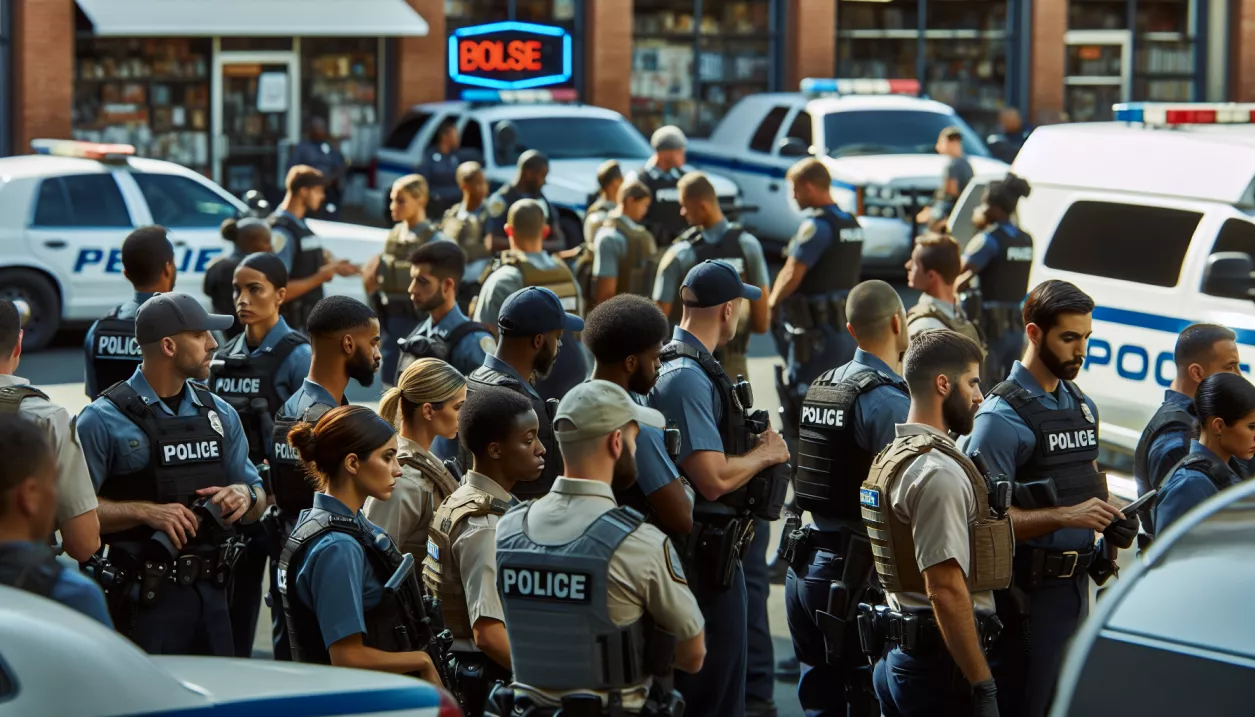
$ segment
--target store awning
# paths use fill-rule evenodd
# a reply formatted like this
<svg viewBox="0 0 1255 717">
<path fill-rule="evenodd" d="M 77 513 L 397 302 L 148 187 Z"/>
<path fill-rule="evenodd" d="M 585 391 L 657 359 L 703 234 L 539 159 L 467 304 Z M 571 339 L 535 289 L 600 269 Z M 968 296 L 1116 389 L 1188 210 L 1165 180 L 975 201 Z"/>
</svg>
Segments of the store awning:
<svg viewBox="0 0 1255 717">
<path fill-rule="evenodd" d="M 426 36 L 429 31 L 428 23 L 404 0 L 77 0 L 78 5 L 91 22 L 96 35 L 119 37 L 192 37 L 221 36 L 282 37 L 317 36 L 351 37 L 368 36 Z"/>
</svg>

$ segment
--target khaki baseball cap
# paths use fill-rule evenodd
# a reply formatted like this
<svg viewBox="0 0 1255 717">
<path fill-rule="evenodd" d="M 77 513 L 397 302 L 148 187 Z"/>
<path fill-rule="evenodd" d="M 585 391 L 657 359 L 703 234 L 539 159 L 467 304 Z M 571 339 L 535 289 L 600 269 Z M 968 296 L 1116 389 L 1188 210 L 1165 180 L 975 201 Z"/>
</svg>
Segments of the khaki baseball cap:
<svg viewBox="0 0 1255 717">
<path fill-rule="evenodd" d="M 576 386 L 563 397 L 554 418 L 555 426 L 564 419 L 574 425 L 566 430 L 554 430 L 559 442 L 577 442 L 607 435 L 631 422 L 635 422 L 640 426 L 650 426 L 661 429 L 665 427 L 665 419 L 659 411 L 636 404 L 625 389 L 616 384 L 602 380 L 591 380 Z"/>
</svg>

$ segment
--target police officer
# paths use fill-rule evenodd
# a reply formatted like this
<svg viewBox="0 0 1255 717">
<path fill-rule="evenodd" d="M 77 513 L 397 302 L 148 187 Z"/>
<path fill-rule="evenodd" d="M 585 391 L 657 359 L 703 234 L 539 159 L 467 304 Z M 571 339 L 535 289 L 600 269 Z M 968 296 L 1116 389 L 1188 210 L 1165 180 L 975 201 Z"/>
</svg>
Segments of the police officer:
<svg viewBox="0 0 1255 717">
<path fill-rule="evenodd" d="M 657 244 L 647 228 L 641 223 L 651 204 L 650 191 L 638 181 L 624 182 L 619 190 L 617 206 L 609 212 L 594 235 L 588 286 L 584 294 L 590 298 L 590 305 L 595 306 L 620 293 L 628 293 L 649 297 L 652 292 L 655 271 L 659 257 Z"/>
<path fill-rule="evenodd" d="M 443 684 L 435 661 L 428 651 L 430 631 L 425 629 L 420 587 L 412 570 L 399 572 L 404 560 L 385 532 L 367 520 L 360 509 L 368 497 L 387 501 L 401 472 L 397 459 L 397 440 L 392 426 L 369 409 L 355 405 L 333 408 L 314 424 L 302 423 L 292 429 L 288 437 L 319 486 L 311 508 L 303 512 L 282 552 L 278 585 L 285 615 L 294 661 L 416 675 L 437 685 Z M 400 588 L 385 591 L 385 584 L 397 579 Z"/>
<path fill-rule="evenodd" d="M 1235 333 L 1226 327 L 1214 324 L 1192 324 L 1179 334 L 1174 351 L 1176 375 L 1165 393 L 1163 402 L 1145 428 L 1136 447 L 1134 473 L 1139 496 L 1160 485 L 1174 466 L 1190 452 L 1191 437 L 1198 427 L 1197 414 L 1194 408 L 1194 398 L 1201 382 L 1210 376 L 1220 373 L 1240 374 L 1240 358 Z"/>
<path fill-rule="evenodd" d="M 250 254 L 260 252 L 272 252 L 270 226 L 263 220 L 256 217 L 246 217 L 241 219 L 229 218 L 220 225 L 223 239 L 230 242 L 233 248 L 230 254 L 216 257 L 205 270 L 203 282 L 203 291 L 210 300 L 212 310 L 217 313 L 235 315 L 233 277 L 235 270 L 243 259 Z M 244 330 L 237 317 L 235 324 L 224 333 L 225 338 L 232 339 Z"/>
<path fill-rule="evenodd" d="M 594 201 L 589 206 L 586 211 L 583 227 L 583 242 L 591 248 L 596 233 L 612 210 L 616 209 L 619 190 L 624 182 L 622 169 L 616 160 L 607 160 L 598 167 L 597 176 L 599 191 Z"/>
<path fill-rule="evenodd" d="M 511 209 L 517 202 L 528 198 L 539 205 L 543 213 L 543 222 L 547 227 L 543 239 L 543 250 L 547 252 L 561 251 L 566 248 L 565 239 L 561 230 L 556 210 L 543 194 L 543 190 L 549 169 L 549 160 L 544 154 L 536 150 L 529 150 L 522 153 L 517 162 L 517 173 L 514 183 L 504 185 L 491 195 L 486 202 L 487 218 L 486 232 L 490 235 L 490 250 L 495 253 L 514 248 L 506 229 Z"/>
<path fill-rule="evenodd" d="M 456 117 L 443 120 L 437 130 L 434 144 L 425 155 L 417 173 L 422 176 L 430 187 L 430 203 L 428 207 L 430 216 L 440 216 L 458 202 L 459 187 L 461 183 L 458 174 L 459 164 L 458 151 L 460 144 Z"/>
<path fill-rule="evenodd" d="M 1020 198 L 1029 196 L 1030 190 L 1028 182 L 1010 173 L 1005 179 L 992 182 L 985 192 L 983 204 L 975 213 L 975 217 L 985 230 L 967 245 L 962 272 L 957 283 L 960 290 L 968 288 L 972 276 L 979 276 L 979 313 L 970 317 L 980 325 L 988 345 L 987 376 L 993 378 L 1007 376 L 1013 363 L 1022 356 L 1024 337 L 1020 307 L 1029 287 L 1029 278 L 1033 254 L 1033 239 L 1011 222 Z"/>
<path fill-rule="evenodd" d="M 211 365 L 209 388 L 238 412 L 247 439 L 249 459 L 266 478 L 269 468 L 264 466 L 274 427 L 274 413 L 299 389 L 310 368 L 312 352 L 307 338 L 287 325 L 280 312 L 286 290 L 287 274 L 281 259 L 270 253 L 253 253 L 241 260 L 232 278 L 237 317 L 245 330 L 219 348 Z M 273 551 L 276 555 L 281 545 L 269 546 L 263 525 L 259 523 L 241 528 L 247 546 L 235 567 L 230 596 L 231 620 L 237 657 L 248 657 L 252 654 L 267 558 Z M 267 491 L 273 495 L 273 486 L 266 485 Z"/>
<path fill-rule="evenodd" d="M 450 363 L 465 376 L 482 366 L 487 355 L 496 351 L 496 341 L 486 327 L 468 319 L 457 304 L 458 287 L 465 268 L 465 255 L 453 242 L 433 242 L 420 247 L 409 257 L 409 299 L 418 311 L 427 315 L 422 323 L 404 339 L 399 340 L 400 359 L 397 370 L 397 378 L 416 358 L 429 357 Z"/>
<path fill-rule="evenodd" d="M 491 260 L 490 240 L 486 233 L 488 184 L 481 165 L 477 162 L 463 162 L 457 169 L 457 182 L 462 194 L 461 201 L 448 209 L 441 220 L 441 232 L 459 245 L 466 254 L 466 268 L 459 287 L 459 303 L 465 310 L 478 290 L 480 279 Z"/>
<path fill-rule="evenodd" d="M 1155 532 L 1162 533 L 1172 523 L 1209 498 L 1244 479 L 1245 467 L 1240 461 L 1250 461 L 1255 455 L 1255 387 L 1242 376 L 1229 373 L 1216 373 L 1202 381 L 1198 388 L 1194 404 L 1199 420 L 1198 439 L 1191 440 L 1189 453 L 1173 466 L 1156 494 L 1153 511 Z"/>
<path fill-rule="evenodd" d="M 786 531 L 781 554 L 791 564 L 786 577 L 785 602 L 794 651 L 802 665 L 797 697 L 809 716 L 824 717 L 877 715 L 876 706 L 867 689 L 871 682 L 853 623 L 858 603 L 875 602 L 880 593 L 873 581 L 872 555 L 862 521 L 857 491 L 877 454 L 894 440 L 896 424 L 906 422 L 910 400 L 906 384 L 899 375 L 901 357 L 907 346 L 905 310 L 896 291 L 888 283 L 874 279 L 853 287 L 845 303 L 849 332 L 859 343 L 851 362 L 822 374 L 811 386 L 803 403 L 800 441 L 793 493 L 799 510 L 809 510 L 815 522 L 793 535 Z"/>
<path fill-rule="evenodd" d="M 320 417 L 334 407 L 348 404 L 345 392 L 350 379 L 364 386 L 371 386 L 381 363 L 379 321 L 373 311 L 359 300 L 337 295 L 319 301 L 309 315 L 308 329 L 312 351 L 309 373 L 300 386 L 276 412 L 268 458 L 275 507 L 266 514 L 266 526 L 273 552 L 271 556 L 271 583 L 272 633 L 275 659 L 288 660 L 291 655 L 281 613 L 276 570 L 279 556 L 299 515 L 313 505 L 314 492 L 307 478 L 307 471 L 289 442 L 288 435 L 297 424 L 317 422 Z"/>
<path fill-rule="evenodd" d="M 511 249 L 500 256 L 484 283 L 474 310 L 474 320 L 491 330 L 498 328 L 499 316 L 508 297 L 523 288 L 544 288 L 556 295 L 565 311 L 582 316 L 583 300 L 573 274 L 566 264 L 544 251 L 541 247 L 548 230 L 542 205 L 534 200 L 523 199 L 511 206 L 506 230 L 510 235 Z M 537 389 L 544 399 L 561 398 L 571 387 L 587 378 L 588 370 L 584 354 L 573 332 L 580 329 L 569 329 L 561 338 L 569 348 L 559 354 L 551 372 L 538 376 Z"/>
<path fill-rule="evenodd" d="M 174 250 L 164 227 L 148 226 L 133 230 L 123 242 L 121 250 L 123 273 L 134 288 L 133 298 L 116 307 L 90 327 L 85 338 L 84 348 L 86 360 L 85 375 L 85 391 L 90 400 L 97 398 L 103 390 L 130 377 L 141 362 L 140 346 L 134 341 L 134 319 L 140 305 L 157 293 L 165 293 L 173 290 L 177 273 L 174 258 Z"/>
<path fill-rule="evenodd" d="M 973 169 L 966 157 L 963 142 L 963 132 L 957 125 L 944 128 L 939 135 L 935 148 L 938 154 L 948 158 L 941 180 L 932 203 L 920 210 L 915 219 L 916 223 L 930 230 L 942 231 L 955 204 L 974 175 Z"/>
<path fill-rule="evenodd" d="M 342 189 L 342 181 L 348 169 L 348 164 L 344 156 L 335 145 L 334 140 L 329 131 L 327 121 L 322 117 L 313 117 L 308 122 L 306 138 L 295 145 L 288 160 L 288 170 L 301 165 L 312 167 L 324 176 L 327 195 L 326 202 L 310 208 L 310 214 L 322 218 L 334 218 L 338 215 Z"/>
<path fill-rule="evenodd" d="M 74 420 L 65 408 L 51 402 L 44 393 L 16 374 L 22 353 L 22 316 L 18 306 L 7 300 L 0 300 L 0 414 L 8 414 L 34 421 L 44 432 L 47 443 L 51 446 L 56 464 L 55 483 L 58 496 L 53 528 L 61 532 L 61 547 L 68 556 L 78 562 L 86 562 L 100 546 L 100 534 L 95 491 L 76 434 Z M 43 538 L 53 535 L 51 529 Z"/>
<path fill-rule="evenodd" d="M 750 414 L 752 394 L 747 383 L 734 383 L 710 353 L 733 338 L 742 300 L 761 300 L 762 290 L 744 282 L 727 262 L 709 260 L 695 266 L 684 279 L 679 295 L 684 307 L 680 324 L 662 353 L 663 368 L 649 398 L 651 405 L 677 424 L 682 437 L 677 464 L 697 492 L 693 532 L 684 548 L 686 566 L 692 567 L 691 585 L 708 626 L 710 660 L 699 674 L 677 676 L 676 685 L 687 701 L 686 714 L 741 717 L 746 711 L 746 666 L 747 596 L 740 556 L 754 534 L 749 494 L 754 495 L 755 515 L 763 516 L 783 505 L 785 477 L 775 468 L 787 464 L 790 454 L 782 438 L 771 428 L 764 410 Z"/>
<path fill-rule="evenodd" d="M 66 605 L 110 627 L 112 623 L 101 589 L 73 567 L 60 564 L 46 540 L 54 529 L 60 506 L 57 489 L 58 458 L 44 428 L 36 422 L 10 414 L 0 413 L 0 454 L 6 458 L 0 464 L 0 584 L 26 590 Z"/>
<path fill-rule="evenodd" d="M 489 689 L 496 680 L 508 681 L 512 664 L 503 608 L 497 591 L 496 530 L 500 518 L 515 501 L 511 494 L 517 484 L 537 481 L 546 463 L 546 448 L 538 438 L 541 423 L 530 402 L 516 392 L 502 387 L 481 387 L 468 397 L 460 414 L 460 439 L 474 459 L 462 485 L 440 504 L 432 521 L 424 566 L 424 580 L 430 592 L 441 601 L 445 624 L 453 636 L 453 654 L 458 663 L 457 689 L 468 717 L 482 716 Z"/>
<path fill-rule="evenodd" d="M 193 381 L 208 379 L 211 354 L 218 346 L 211 333 L 229 328 L 233 317 L 207 314 L 196 299 L 183 293 L 156 295 L 141 306 L 135 321 L 135 336 L 144 358 L 133 377 L 110 388 L 80 414 L 77 429 L 91 477 L 98 491 L 102 541 L 109 548 L 108 559 L 126 575 L 125 582 L 106 587 L 115 624 L 140 647 L 153 654 L 199 654 L 229 657 L 234 654 L 226 590 L 239 548 L 233 524 L 256 521 L 266 506 L 261 480 L 248 455 L 248 444 L 238 414 L 230 405 Z"/>
<path fill-rule="evenodd" d="M 1013 586 L 998 593 L 998 613 L 1007 628 L 996 670 L 1003 713 L 1039 717 L 1047 711 L 1067 641 L 1088 612 L 1091 574 L 1100 584 L 1112 574 L 1112 548 L 1129 548 L 1137 534 L 1138 522 L 1109 504 L 1105 475 L 1097 470 L 1098 446 L 1097 409 L 1072 381 L 1082 366 L 1092 325 L 1093 300 L 1070 283 L 1054 280 L 1037 285 L 1029 294 L 1022 312 L 1029 344 L 1023 363 L 1015 362 L 1008 379 L 995 386 L 978 412 L 974 429 L 963 447 L 968 456 L 980 452 L 993 474 L 1007 476 L 1014 481 L 1012 515 L 1017 543 Z M 1104 531 L 1104 542 L 1095 547 L 1093 531 Z"/>
<path fill-rule="evenodd" d="M 323 285 L 337 276 L 353 276 L 361 273 L 361 269 L 346 260 L 332 261 L 322 247 L 321 242 L 306 223 L 306 217 L 317 211 L 326 199 L 326 176 L 314 167 L 297 164 L 290 169 L 285 180 L 286 194 L 276 211 L 267 220 L 271 227 L 273 244 L 276 254 L 282 259 L 289 274 L 289 284 L 283 314 L 291 327 L 304 330 L 312 307 L 324 296 Z"/>
<path fill-rule="evenodd" d="M 661 246 L 669 245 L 674 239 L 686 231 L 687 226 L 682 215 L 681 201 L 678 186 L 681 179 L 690 169 L 686 165 L 687 138 L 679 127 L 668 125 L 658 129 L 651 135 L 651 143 L 654 153 L 642 168 L 627 175 L 625 181 L 638 180 L 650 190 L 652 202 L 643 223 Z"/>
<path fill-rule="evenodd" d="M 544 494 L 562 469 L 561 458 L 556 449 L 552 429 L 553 401 L 546 401 L 533 382 L 533 377 L 544 377 L 554 369 L 558 356 L 562 353 L 563 335 L 568 332 L 577 332 L 583 329 L 584 320 L 567 312 L 555 294 L 545 288 L 529 287 L 512 293 L 502 305 L 497 321 L 500 337 L 496 352 L 486 357 L 483 365 L 468 376 L 470 394 L 484 386 L 502 386 L 527 396 L 540 420 L 538 439 L 544 446 L 549 456 L 540 479 L 517 486 L 514 493 L 522 499 L 534 498 Z M 578 345 L 570 345 L 566 351 L 579 351 Z M 464 457 L 469 459 L 469 455 L 463 446 Z M 463 465 L 469 465 L 469 460 L 463 460 Z"/>
<path fill-rule="evenodd" d="M 950 330 L 936 330 L 912 339 L 906 353 L 904 374 L 911 394 L 908 420 L 896 426 L 894 442 L 878 456 L 859 493 L 862 513 L 874 551 L 876 569 L 888 597 L 888 608 L 860 615 L 860 628 L 875 614 L 887 652 L 874 669 L 875 690 L 885 717 L 960 716 L 995 717 L 999 714 L 998 691 L 985 654 L 999 632 L 993 591 L 1007 586 L 1011 578 L 1012 530 L 1005 504 L 1000 504 L 976 465 L 958 449 L 949 434 L 965 435 L 972 430 L 973 417 L 982 401 L 979 370 L 983 355 L 977 343 Z"/>
<path fill-rule="evenodd" d="M 1024 125 L 1022 117 L 1018 109 L 1014 107 L 1005 107 L 1000 111 L 998 116 L 1001 132 L 989 136 L 986 142 L 991 153 L 998 159 L 1008 164 L 1012 163 L 1033 129 Z"/>
<path fill-rule="evenodd" d="M 499 522 L 497 534 L 497 574 L 515 668 L 517 702 L 536 704 L 540 715 L 551 715 L 560 707 L 564 714 L 672 714 L 679 697 L 652 684 L 654 676 L 666 676 L 675 668 L 690 674 L 700 671 L 706 651 L 703 618 L 687 582 L 678 551 L 670 539 L 631 508 L 615 506 L 614 490 L 634 481 L 633 449 L 643 427 L 661 430 L 665 420 L 657 411 L 638 405 L 621 386 L 595 379 L 577 387 L 560 402 L 555 425 L 568 468 L 548 495 L 510 510 Z M 650 650 L 660 640 L 672 650 Z M 553 639 L 556 634 L 581 635 L 572 639 Z"/>
<path fill-rule="evenodd" d="M 955 238 L 943 234 L 929 233 L 917 238 L 911 257 L 906 264 L 908 286 L 921 292 L 920 298 L 907 314 L 908 335 L 913 338 L 923 331 L 945 328 L 962 334 L 983 346 L 982 337 L 977 327 L 966 315 L 958 300 L 955 284 L 960 268 L 960 248 Z"/>
<path fill-rule="evenodd" d="M 627 391 L 636 403 L 646 405 L 646 396 L 657 382 L 661 351 L 669 333 L 667 319 L 652 301 L 642 296 L 620 294 L 601 304 L 589 314 L 581 339 L 596 359 L 592 378 L 612 382 Z M 692 530 L 693 495 L 669 455 L 664 431 L 648 426 L 641 426 L 634 454 L 638 477 L 632 486 L 616 491 L 616 501 L 639 512 L 669 535 L 677 537 L 687 536 Z"/>
</svg>

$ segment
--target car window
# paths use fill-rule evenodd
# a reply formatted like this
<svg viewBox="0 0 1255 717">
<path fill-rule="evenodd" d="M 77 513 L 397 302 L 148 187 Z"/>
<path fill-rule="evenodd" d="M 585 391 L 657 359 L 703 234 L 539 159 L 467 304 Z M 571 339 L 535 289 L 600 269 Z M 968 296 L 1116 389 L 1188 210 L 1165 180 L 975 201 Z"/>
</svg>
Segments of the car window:
<svg viewBox="0 0 1255 717">
<path fill-rule="evenodd" d="M 645 161 L 652 153 L 650 145 L 635 127 L 622 118 L 575 116 L 556 116 L 558 117 L 497 120 L 491 126 L 495 137 L 507 123 L 513 126 L 516 141 L 510 146 L 494 146 L 496 164 L 512 166 L 523 152 L 533 149 L 544 153 L 550 160 L 571 159 L 599 159 L 612 158 Z"/>
<path fill-rule="evenodd" d="M 1236 219 L 1229 219 L 1222 226 L 1211 252 L 1213 254 L 1223 252 L 1242 252 L 1252 256 L 1255 261 L 1255 225 L 1247 221 Z"/>
<path fill-rule="evenodd" d="M 795 138 L 803 141 L 808 148 L 812 143 L 812 120 L 811 116 L 808 112 L 803 110 L 798 112 L 790 126 L 786 136 L 788 138 Z"/>
<path fill-rule="evenodd" d="M 131 227 L 132 223 L 124 199 L 112 174 L 106 173 L 52 177 L 42 180 L 38 194 L 34 220 L 34 226 L 61 227 L 85 227 L 98 228 Z"/>
<path fill-rule="evenodd" d="M 758 127 L 751 139 L 749 145 L 749 149 L 756 152 L 769 153 L 773 150 L 774 142 L 780 127 L 788 111 L 788 107 L 778 106 L 771 109 Z"/>
<path fill-rule="evenodd" d="M 939 112 L 919 110 L 848 110 L 824 115 L 824 136 L 828 151 L 833 157 L 887 154 L 933 154 L 940 131 L 953 125 L 960 130 L 964 152 L 969 156 L 988 157 L 988 151 L 981 139 L 956 115 Z"/>
<path fill-rule="evenodd" d="M 1079 201 L 1069 207 L 1054 234 L 1044 257 L 1045 265 L 1056 269 L 1170 288 L 1178 283 L 1183 259 L 1202 215 L 1197 212 L 1159 207 L 1095 201 Z"/>
<path fill-rule="evenodd" d="M 134 173 L 132 175 L 149 206 L 154 223 L 169 228 L 216 228 L 225 220 L 237 215 L 237 208 L 207 187 L 194 180 L 182 176 L 162 174 Z"/>
<path fill-rule="evenodd" d="M 400 120 L 386 139 L 383 146 L 384 148 L 404 151 L 409 149 L 415 137 L 426 122 L 432 118 L 433 112 L 416 112 L 407 115 Z"/>
<path fill-rule="evenodd" d="M 483 156 L 484 144 L 481 124 L 477 120 L 471 119 L 466 123 L 461 136 L 460 147 L 465 150 L 472 150 L 481 157 Z"/>
</svg>

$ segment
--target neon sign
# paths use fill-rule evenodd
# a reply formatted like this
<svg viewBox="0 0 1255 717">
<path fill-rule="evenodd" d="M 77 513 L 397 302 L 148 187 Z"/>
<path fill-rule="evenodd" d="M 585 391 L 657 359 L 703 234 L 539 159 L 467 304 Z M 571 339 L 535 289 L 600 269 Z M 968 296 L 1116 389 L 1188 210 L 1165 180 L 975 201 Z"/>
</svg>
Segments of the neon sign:
<svg viewBox="0 0 1255 717">
<path fill-rule="evenodd" d="M 517 90 L 550 86 L 570 82 L 572 75 L 572 38 L 566 30 L 560 27 L 510 21 L 457 29 L 449 38 L 448 63 L 450 80 L 459 85 L 504 90 Z"/>
</svg>

